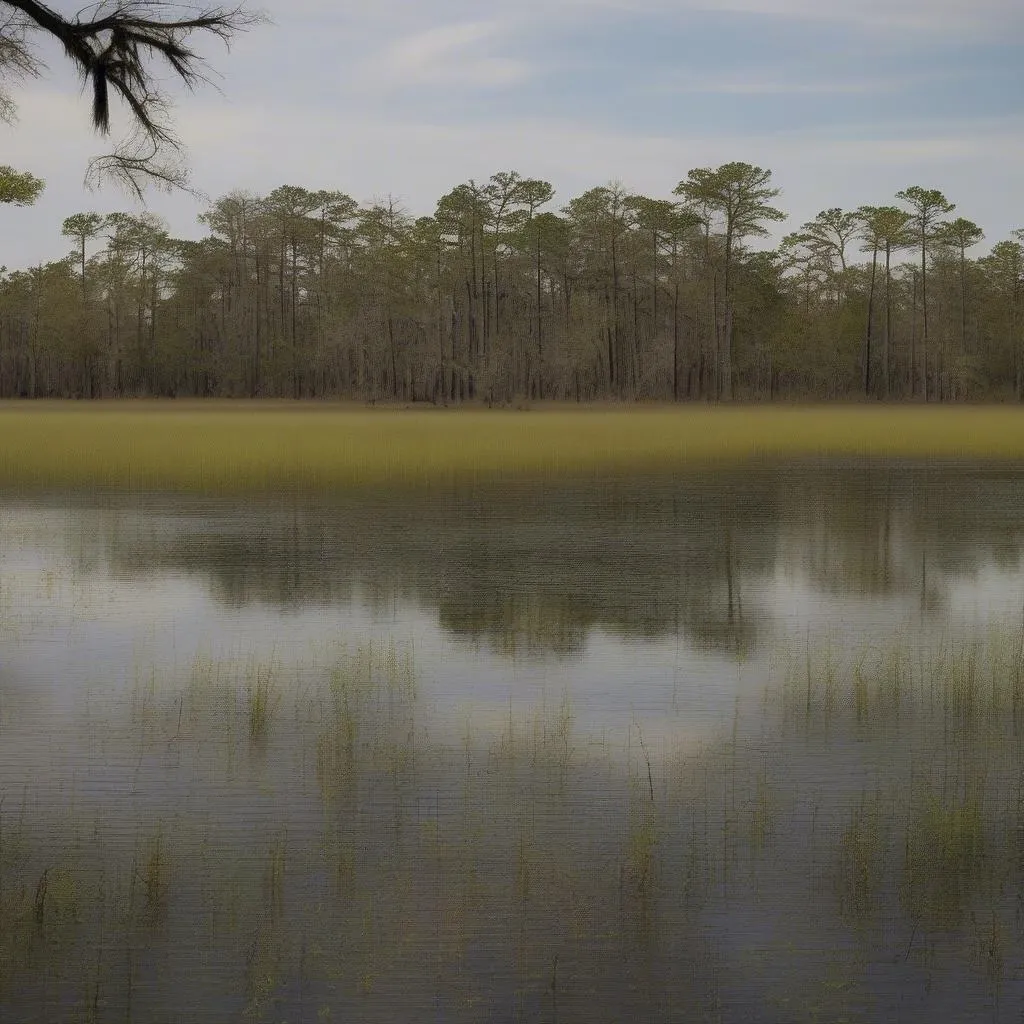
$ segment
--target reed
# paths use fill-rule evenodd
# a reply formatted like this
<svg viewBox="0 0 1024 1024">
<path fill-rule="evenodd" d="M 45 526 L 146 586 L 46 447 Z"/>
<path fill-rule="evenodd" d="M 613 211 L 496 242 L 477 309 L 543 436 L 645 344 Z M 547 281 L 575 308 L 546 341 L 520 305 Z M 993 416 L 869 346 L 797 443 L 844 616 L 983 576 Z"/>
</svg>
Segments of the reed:
<svg viewBox="0 0 1024 1024">
<path fill-rule="evenodd" d="M 370 486 L 424 487 L 509 478 L 672 471 L 693 465 L 775 457 L 831 456 L 948 457 L 964 459 L 1024 457 L 1024 412 L 1017 407 L 869 408 L 843 406 L 619 407 L 547 408 L 528 413 L 507 411 L 358 409 L 317 403 L 120 401 L 89 404 L 0 402 L 0 486 L 23 488 L 96 488 L 245 493 L 299 489 L 314 491 Z"/>
<path fill-rule="evenodd" d="M 898 638 L 864 653 L 804 648 L 756 721 L 736 713 L 720 740 L 695 751 L 656 741 L 635 720 L 597 741 L 585 735 L 568 694 L 524 712 L 423 722 L 412 659 L 401 646 L 373 645 L 338 654 L 300 678 L 275 671 L 266 755 L 241 760 L 233 777 L 203 749 L 253 732 L 246 686 L 271 677 L 268 668 L 200 659 L 182 672 L 177 691 L 140 669 L 141 695 L 122 705 L 124 746 L 152 769 L 157 809 L 145 814 L 146 776 L 119 820 L 91 829 L 87 809 L 59 813 L 30 799 L 17 826 L 17 808 L 0 804 L 0 1010 L 16 1005 L 21 987 L 50 971 L 59 984 L 83 993 L 83 1019 L 122 1020 L 127 1004 L 140 1020 L 152 1011 L 160 973 L 196 971 L 174 952 L 198 941 L 219 985 L 234 985 L 235 1015 L 271 1022 L 327 1010 L 331 1018 L 477 1020 L 487 1015 L 489 1001 L 520 999 L 523 1019 L 703 1019 L 713 1008 L 696 986 L 723 964 L 699 936 L 712 920 L 736 922 L 722 976 L 744 961 L 743 914 L 774 911 L 779 945 L 762 949 L 762 972 L 786 987 L 787 1019 L 857 1019 L 862 962 L 893 964 L 893 972 L 969 970 L 996 989 L 1022 952 L 1015 903 L 1023 878 L 1016 839 L 1024 818 L 1020 793 L 1022 755 L 1012 720 L 1018 650 L 1016 634 L 952 641 L 920 654 Z M 830 922 L 856 943 L 838 957 L 827 943 Z M 159 799 L 165 781 L 182 788 L 183 807 Z M 963 939 L 964 962 L 940 946 L 950 932 Z M 659 1017 L 653 992 L 679 1010 L 676 1018 Z M 783 949 L 795 918 L 799 955 Z M 811 940 L 798 939 L 808 919 Z"/>
<path fill-rule="evenodd" d="M 248 720 L 250 741 L 255 745 L 263 745 L 267 739 L 273 708 L 276 703 L 273 685 L 272 667 L 255 664 L 248 694 Z"/>
</svg>

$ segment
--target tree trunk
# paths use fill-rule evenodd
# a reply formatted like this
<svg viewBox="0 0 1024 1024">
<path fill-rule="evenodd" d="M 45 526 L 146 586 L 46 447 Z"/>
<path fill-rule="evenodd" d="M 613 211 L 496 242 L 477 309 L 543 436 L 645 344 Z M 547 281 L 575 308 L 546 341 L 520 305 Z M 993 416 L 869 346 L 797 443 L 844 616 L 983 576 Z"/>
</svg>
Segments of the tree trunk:
<svg viewBox="0 0 1024 1024">
<path fill-rule="evenodd" d="M 917 386 L 918 370 L 916 354 L 917 320 L 917 299 L 918 283 L 916 270 L 912 274 L 912 305 L 910 359 L 910 395 L 911 399 L 915 398 L 917 393 Z"/>
<path fill-rule="evenodd" d="M 926 246 L 924 237 L 922 234 L 921 285 L 922 307 L 922 347 L 923 369 L 923 393 L 925 402 L 929 402 L 929 349 L 927 291 Z"/>
<path fill-rule="evenodd" d="M 542 301 L 541 254 L 540 235 L 538 231 L 537 237 L 536 258 L 536 319 L 537 391 L 539 399 L 543 399 L 544 390 L 543 385 L 543 334 Z"/>
<path fill-rule="evenodd" d="M 615 342 L 610 305 L 609 291 L 606 284 L 605 291 L 606 323 L 607 349 L 607 380 L 610 395 L 614 393 L 616 377 L 615 354 Z"/>
<path fill-rule="evenodd" d="M 966 301 L 966 266 L 965 247 L 961 244 L 960 251 L 960 273 L 961 295 L 961 339 L 962 353 L 966 358 L 967 352 L 967 324 Z"/>
<path fill-rule="evenodd" d="M 873 319 L 877 261 L 877 247 L 872 254 L 872 260 L 867 317 L 867 325 L 865 339 L 865 347 L 863 373 L 864 387 L 864 394 L 866 398 L 870 397 L 871 391 L 871 364 Z"/>
<path fill-rule="evenodd" d="M 387 322 L 390 353 L 392 384 L 392 395 L 396 401 L 399 397 L 399 390 L 397 372 L 397 360 L 396 343 L 394 331 L 393 317 L 389 314 L 387 318 Z"/>
<path fill-rule="evenodd" d="M 731 273 L 733 236 L 731 223 L 727 228 L 726 239 L 724 292 L 725 290 L 725 328 L 723 336 L 722 353 L 722 369 L 723 381 L 722 396 L 725 401 L 729 401 L 733 398 L 732 379 L 733 302 Z"/>
<path fill-rule="evenodd" d="M 677 278 L 674 286 L 673 309 L 673 401 L 678 402 L 680 398 L 679 359 L 678 301 L 679 297 L 679 283 Z"/>
<path fill-rule="evenodd" d="M 886 302 L 885 317 L 885 329 L 883 347 L 883 397 L 888 402 L 890 395 L 890 354 L 891 332 L 891 301 L 890 286 L 891 282 L 890 267 L 891 245 L 887 240 L 885 255 L 885 298 Z"/>
</svg>

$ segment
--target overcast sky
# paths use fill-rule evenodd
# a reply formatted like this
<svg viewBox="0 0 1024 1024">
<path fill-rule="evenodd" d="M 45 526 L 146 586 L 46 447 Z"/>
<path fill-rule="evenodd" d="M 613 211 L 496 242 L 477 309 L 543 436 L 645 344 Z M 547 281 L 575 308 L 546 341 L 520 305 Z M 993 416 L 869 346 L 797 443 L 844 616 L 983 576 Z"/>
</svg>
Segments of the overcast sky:
<svg viewBox="0 0 1024 1024">
<path fill-rule="evenodd" d="M 338 189 L 363 202 L 393 195 L 413 215 L 432 214 L 437 198 L 459 183 L 509 169 L 551 181 L 557 207 L 594 185 L 618 178 L 629 190 L 666 198 L 689 169 L 738 160 L 770 168 L 789 217 L 776 239 L 827 207 L 885 203 L 910 183 L 941 189 L 962 215 L 980 223 L 988 236 L 977 255 L 1024 223 L 1024 72 L 1019 52 L 1024 35 L 1024 2 L 1009 0 L 520 0 L 500 6 L 466 0 L 269 0 L 260 5 L 274 21 L 239 37 L 230 50 L 205 44 L 221 87 L 178 97 L 178 130 L 189 150 L 195 188 L 215 198 L 237 188 L 263 194 L 282 184 Z M 104 150 L 88 127 L 89 105 L 57 48 L 46 46 L 47 75 L 16 90 L 21 120 L 12 127 L 0 125 L 4 162 L 45 179 L 46 193 L 33 209 L 0 208 L 0 263 L 15 268 L 62 257 L 69 247 L 59 234 L 63 217 L 79 211 L 133 210 L 137 206 L 112 186 L 91 194 L 81 184 L 88 158 Z M 153 193 L 148 202 L 178 237 L 200 237 L 202 204 L 190 196 Z M 51 6 L 71 13 L 82 1 L 51 0 Z"/>
</svg>

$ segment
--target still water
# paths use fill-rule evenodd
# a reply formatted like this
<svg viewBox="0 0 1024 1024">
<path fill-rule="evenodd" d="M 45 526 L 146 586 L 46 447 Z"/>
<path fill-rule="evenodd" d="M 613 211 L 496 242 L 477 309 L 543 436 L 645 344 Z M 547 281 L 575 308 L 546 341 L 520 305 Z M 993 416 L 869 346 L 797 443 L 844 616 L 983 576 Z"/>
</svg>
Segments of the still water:
<svg viewBox="0 0 1024 1024">
<path fill-rule="evenodd" d="M 0 503 L 0 1018 L 25 1021 L 616 1020 L 1018 1020 L 1024 1007 L 1024 789 L 1024 631 L 1024 466 L 807 462 L 627 481 L 519 484 L 449 493 L 230 499 L 160 495 L 2 495 Z"/>
</svg>

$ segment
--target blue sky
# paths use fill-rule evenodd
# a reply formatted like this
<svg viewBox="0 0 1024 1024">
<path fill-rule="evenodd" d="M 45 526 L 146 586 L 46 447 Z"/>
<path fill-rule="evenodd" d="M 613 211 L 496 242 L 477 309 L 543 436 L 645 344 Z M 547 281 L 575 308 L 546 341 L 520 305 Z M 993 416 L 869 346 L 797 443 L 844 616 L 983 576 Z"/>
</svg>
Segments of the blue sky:
<svg viewBox="0 0 1024 1024">
<path fill-rule="evenodd" d="M 415 215 L 432 213 L 437 197 L 461 182 L 512 169 L 553 183 L 556 207 L 593 185 L 619 179 L 628 189 L 666 198 L 690 168 L 741 160 L 770 168 L 789 218 L 772 236 L 776 240 L 825 207 L 891 202 L 896 191 L 914 183 L 939 189 L 987 233 L 979 254 L 1024 223 L 1024 77 L 1018 51 L 1024 32 L 1024 4 L 1013 0 L 520 0 L 508 5 L 484 5 L 472 0 L 269 0 L 262 5 L 274 22 L 252 30 L 225 53 L 219 45 L 206 45 L 221 88 L 177 96 L 177 128 L 190 153 L 194 186 L 215 198 L 237 187 L 264 194 L 282 183 L 343 190 L 363 203 L 392 195 Z M 0 127 L 4 161 L 47 180 L 45 195 L 34 209 L 1 208 L 0 263 L 14 268 L 64 255 L 59 223 L 71 212 L 136 208 L 112 186 L 92 194 L 81 187 L 86 163 L 103 145 L 88 129 L 88 105 L 56 48 L 44 48 L 49 73 L 13 91 L 20 104 L 19 124 Z M 203 204 L 188 196 L 155 194 L 148 201 L 179 237 L 199 237 Z M 53 0 L 52 6 L 71 12 L 80 5 Z"/>
</svg>

